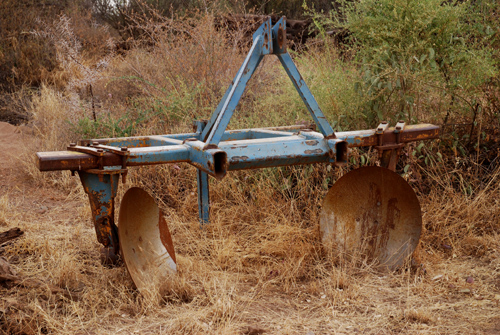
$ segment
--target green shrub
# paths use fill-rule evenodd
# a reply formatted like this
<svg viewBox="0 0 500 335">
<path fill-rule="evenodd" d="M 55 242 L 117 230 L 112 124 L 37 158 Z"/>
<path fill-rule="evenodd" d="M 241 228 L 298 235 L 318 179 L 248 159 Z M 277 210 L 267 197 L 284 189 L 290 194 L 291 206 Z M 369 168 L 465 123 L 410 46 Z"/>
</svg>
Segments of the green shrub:
<svg viewBox="0 0 500 335">
<path fill-rule="evenodd" d="M 473 33 L 469 26 L 473 13 L 468 3 L 446 2 L 439 0 L 366 0 L 353 2 L 344 2 L 340 13 L 331 13 L 330 19 L 324 19 L 320 24 L 333 24 L 345 28 L 350 32 L 352 45 L 356 52 L 355 60 L 360 66 L 362 73 L 360 80 L 355 83 L 355 91 L 365 101 L 363 111 L 366 122 L 373 126 L 383 119 L 395 120 L 404 119 L 411 122 L 428 121 L 447 121 L 452 111 L 472 111 L 480 99 L 481 86 L 497 74 L 494 59 L 494 51 L 489 44 L 477 43 L 479 35 L 488 33 L 485 29 L 483 34 L 478 28 Z"/>
</svg>

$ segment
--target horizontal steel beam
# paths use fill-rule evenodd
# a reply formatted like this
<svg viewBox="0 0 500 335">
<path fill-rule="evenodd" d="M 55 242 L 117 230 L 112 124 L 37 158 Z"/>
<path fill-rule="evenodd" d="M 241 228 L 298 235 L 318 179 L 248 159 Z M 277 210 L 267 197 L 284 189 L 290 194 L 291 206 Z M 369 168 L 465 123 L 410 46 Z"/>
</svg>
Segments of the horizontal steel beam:
<svg viewBox="0 0 500 335">
<path fill-rule="evenodd" d="M 427 140 L 439 138 L 440 132 L 440 127 L 430 124 L 419 124 L 415 125 L 407 125 L 401 133 L 399 141 L 401 143 L 405 143 L 423 140 Z M 353 147 L 374 146 L 378 145 L 378 137 L 375 130 L 363 130 L 359 131 L 337 132 L 336 134 L 338 139 L 341 139 L 349 143 L 349 147 Z M 389 128 L 383 133 L 382 138 L 384 143 L 397 143 L 397 134 L 394 127 Z"/>
<path fill-rule="evenodd" d="M 204 149 L 206 144 L 197 139 L 198 133 L 176 135 L 172 139 L 171 135 L 94 140 L 87 141 L 114 146 L 128 146 L 127 166 L 134 166 L 183 162 L 187 162 L 215 177 L 222 178 L 227 170 L 251 169 L 265 167 L 323 162 L 333 162 L 346 159 L 342 143 L 346 143 L 345 147 L 378 146 L 381 138 L 385 145 L 397 142 L 401 143 L 438 138 L 440 127 L 428 124 L 406 126 L 399 136 L 394 128 L 388 128 L 382 135 L 378 135 L 376 130 L 367 130 L 343 132 L 336 133 L 338 139 L 327 139 L 320 133 L 301 128 L 273 130 L 262 128 L 232 131 L 226 131 L 224 137 L 228 139 L 212 149 Z M 43 171 L 60 170 L 86 170 L 109 166 L 121 166 L 123 161 L 121 156 L 106 151 L 101 158 L 90 154 L 70 151 L 59 152 L 37 152 L 39 170 Z"/>
<path fill-rule="evenodd" d="M 203 171 L 219 179 L 224 178 L 227 168 L 227 157 L 225 152 L 219 149 L 215 149 L 203 150 L 204 143 L 200 141 L 197 140 L 179 145 L 157 146 L 148 147 L 128 148 L 128 153 L 126 163 L 127 166 L 138 166 L 170 163 L 185 162 L 189 163 Z M 74 171 L 82 171 L 107 167 L 111 167 L 122 166 L 123 162 L 122 156 L 106 152 L 101 157 L 86 153 L 71 151 L 62 151 L 58 152 L 37 152 L 37 160 L 39 171 L 71 170 Z"/>
</svg>

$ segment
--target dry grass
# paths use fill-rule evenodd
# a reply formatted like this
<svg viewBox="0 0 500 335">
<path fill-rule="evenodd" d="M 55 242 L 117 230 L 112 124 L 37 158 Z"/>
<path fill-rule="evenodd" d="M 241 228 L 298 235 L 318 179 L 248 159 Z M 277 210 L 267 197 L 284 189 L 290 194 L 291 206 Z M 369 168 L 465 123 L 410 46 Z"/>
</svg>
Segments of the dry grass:
<svg viewBox="0 0 500 335">
<path fill-rule="evenodd" d="M 316 219 L 320 201 L 325 191 L 322 187 L 306 200 L 308 208 L 301 208 L 301 196 L 288 197 L 277 191 L 272 181 L 271 171 L 233 173 L 225 181 L 212 183 L 213 221 L 204 229 L 199 229 L 193 168 L 182 166 L 180 171 L 166 167 L 138 169 L 127 186 L 139 185 L 148 188 L 155 194 L 165 213 L 172 233 L 178 259 L 178 273 L 167 279 L 162 287 L 162 302 L 137 294 L 124 267 L 109 269 L 101 266 L 88 206 L 83 191 L 66 197 L 67 192 L 52 188 L 44 191 L 54 200 L 46 201 L 33 186 L 25 185 L 19 190 L 12 189 L 2 199 L 1 213 L 7 218 L 6 227 L 20 226 L 26 232 L 25 237 L 12 245 L 3 248 L 3 253 L 23 278 L 35 278 L 64 289 L 74 296 L 73 300 L 41 288 L 33 289 L 13 288 L 3 291 L 4 331 L 25 327 L 24 333 L 166 333 L 256 334 L 260 332 L 283 334 L 308 333 L 423 334 L 494 333 L 498 330 L 500 275 L 497 219 L 485 220 L 489 213 L 499 213 L 495 198 L 499 191 L 494 183 L 477 197 L 469 197 L 441 189 L 421 198 L 426 229 L 414 266 L 409 265 L 396 273 L 380 273 L 367 264 L 323 250 L 319 242 Z M 311 181 L 304 168 L 294 168 L 299 184 Z M 481 233 L 469 227 L 478 221 L 490 225 L 495 229 Z M 49 209 L 41 215 L 37 206 L 25 208 L 35 198 Z M 467 276 L 474 278 L 474 283 L 466 283 Z M 168 180 L 170 187 L 159 191 Z M 477 210 L 488 207 L 488 214 Z M 466 235 L 455 232 L 470 231 Z"/>
<path fill-rule="evenodd" d="M 395 273 L 384 273 L 360 259 L 345 256 L 321 247 L 317 217 L 327 188 L 348 169 L 321 165 L 234 172 L 220 182 L 211 180 L 212 223 L 201 230 L 198 221 L 195 169 L 187 165 L 133 168 L 127 185 L 120 187 L 118 201 L 128 187 L 139 186 L 148 190 L 157 200 L 167 219 L 176 249 L 179 272 L 165 280 L 161 288 L 163 299 L 142 296 L 135 290 L 125 267 L 107 268 L 102 266 L 87 199 L 75 177 L 59 173 L 41 175 L 28 158 L 24 159 L 23 171 L 18 171 L 2 184 L 0 199 L 0 224 L 3 228 L 20 227 L 26 232 L 23 238 L 0 249 L 26 283 L 17 287 L 5 282 L 0 301 L 0 330 L 5 333 L 26 334 L 258 334 L 262 333 L 279 334 L 494 334 L 500 332 L 500 266 L 498 176 L 500 169 L 493 164 L 479 175 L 466 169 L 478 162 L 464 157 L 459 165 L 452 159 L 425 169 L 409 158 L 410 169 L 405 176 L 418 189 L 422 206 L 425 231 L 414 260 Z M 186 29 L 199 44 L 180 43 L 181 32 L 166 34 L 148 49 L 135 49 L 123 58 L 114 58 L 95 90 L 98 116 L 128 116 L 132 121 L 141 110 L 163 108 L 161 114 L 154 114 L 135 129 L 136 133 L 188 130 L 191 116 L 202 117 L 213 108 L 242 58 L 220 32 L 214 31 L 208 18 L 199 24 L 168 25 L 170 21 L 163 22 L 165 29 Z M 31 130 L 33 142 L 26 142 L 26 157 L 32 157 L 34 150 L 60 150 L 77 136 L 67 120 L 75 122 L 90 113 L 88 95 L 44 87 L 33 102 Z M 250 108 L 260 105 L 251 99 L 265 94 L 259 84 L 269 84 L 280 72 L 262 71 L 257 73 L 239 115 L 261 115 L 267 122 L 268 111 L 253 114 Z M 301 115 L 283 112 L 282 120 L 296 121 Z M 29 281 L 35 279 L 49 285 L 30 286 Z M 358 166 L 363 152 L 352 152 Z M 273 88 L 272 93 L 281 99 L 281 90 Z M 70 294 L 62 294 L 50 287 L 58 287 Z M 374 152 L 364 155 L 373 163 Z M 203 85 L 193 90 L 192 84 L 198 81 Z"/>
</svg>

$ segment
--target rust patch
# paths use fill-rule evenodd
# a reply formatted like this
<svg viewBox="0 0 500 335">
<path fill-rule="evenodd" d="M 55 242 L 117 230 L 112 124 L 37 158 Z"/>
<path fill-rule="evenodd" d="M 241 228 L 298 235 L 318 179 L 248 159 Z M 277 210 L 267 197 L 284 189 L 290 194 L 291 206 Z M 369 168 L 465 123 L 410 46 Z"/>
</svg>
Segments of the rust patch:
<svg viewBox="0 0 500 335">
<path fill-rule="evenodd" d="M 304 142 L 306 143 L 304 144 L 312 146 L 314 145 L 317 145 L 319 142 L 316 140 L 308 140 Z"/>
<path fill-rule="evenodd" d="M 102 201 L 102 194 L 96 191 L 90 192 L 88 188 L 85 187 L 85 190 L 89 197 L 89 201 L 91 206 L 91 212 L 94 219 L 94 224 L 98 241 L 106 247 L 110 247 L 112 243 L 110 238 L 112 235 L 112 228 L 114 225 L 114 210 L 112 202 L 108 202 Z"/>
<path fill-rule="evenodd" d="M 317 149 L 313 150 L 306 150 L 303 152 L 307 155 L 316 154 L 320 154 L 324 152 L 322 149 Z"/>
<path fill-rule="evenodd" d="M 396 226 L 396 224 L 398 224 L 400 220 L 401 214 L 400 210 L 397 205 L 398 205 L 398 201 L 396 198 L 392 198 L 388 201 L 387 212 L 386 225 L 390 228 L 394 230 Z"/>
<path fill-rule="evenodd" d="M 380 187 L 375 183 L 370 183 L 369 188 L 368 203 L 360 223 L 360 234 L 362 242 L 366 249 L 368 255 L 378 255 L 380 251 L 385 249 L 389 239 L 388 228 L 386 224 L 388 222 L 383 220 L 382 213 L 383 209 L 382 206 L 382 197 Z"/>
<path fill-rule="evenodd" d="M 286 41 L 286 34 L 284 29 L 281 23 L 280 24 L 278 30 L 278 45 L 280 49 L 283 49 L 285 45 Z"/>
</svg>

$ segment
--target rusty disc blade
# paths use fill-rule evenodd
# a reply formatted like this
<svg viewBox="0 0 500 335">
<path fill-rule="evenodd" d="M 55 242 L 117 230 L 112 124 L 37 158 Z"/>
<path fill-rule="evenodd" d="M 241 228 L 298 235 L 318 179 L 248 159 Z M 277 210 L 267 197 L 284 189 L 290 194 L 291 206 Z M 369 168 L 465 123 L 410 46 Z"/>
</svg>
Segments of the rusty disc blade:
<svg viewBox="0 0 500 335">
<path fill-rule="evenodd" d="M 154 200 L 147 192 L 140 188 L 135 187 L 130 189 L 125 193 L 120 206 L 118 232 L 122 258 L 125 263 L 129 273 L 138 289 L 142 293 L 157 291 L 166 275 L 170 272 L 176 272 L 176 258 L 171 236 L 166 221 Z"/>
<path fill-rule="evenodd" d="M 383 267 L 393 270 L 402 265 L 406 258 L 413 253 L 419 242 L 422 225 L 422 219 L 420 205 L 415 193 L 411 187 L 402 177 L 390 170 L 384 168 L 372 166 L 359 168 L 348 173 L 339 179 L 331 188 L 325 198 L 320 216 L 320 228 L 322 235 L 322 240 L 325 245 L 333 244 L 334 248 L 348 255 L 357 255 L 375 261 Z"/>
</svg>

